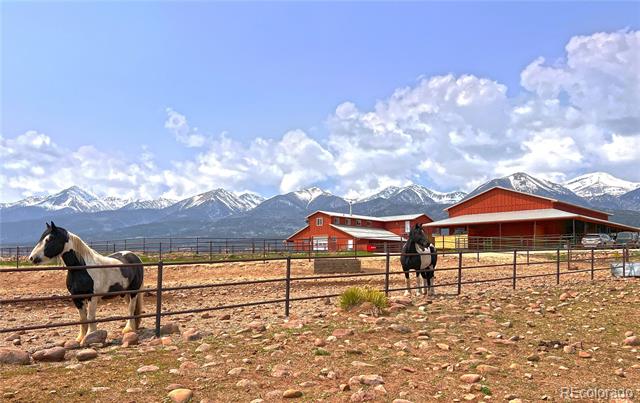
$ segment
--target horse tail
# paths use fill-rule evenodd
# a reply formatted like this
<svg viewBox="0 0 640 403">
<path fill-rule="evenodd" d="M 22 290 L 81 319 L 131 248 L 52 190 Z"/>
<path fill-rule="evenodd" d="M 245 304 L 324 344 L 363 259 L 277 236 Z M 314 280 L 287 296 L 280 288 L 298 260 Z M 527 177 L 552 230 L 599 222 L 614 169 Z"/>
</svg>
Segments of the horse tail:
<svg viewBox="0 0 640 403">
<path fill-rule="evenodd" d="M 142 314 L 143 310 L 143 292 L 140 292 L 136 294 L 136 299 L 134 313 L 135 316 Z M 141 318 L 137 317 L 135 320 L 136 329 L 138 329 L 140 325 L 141 321 Z"/>
</svg>

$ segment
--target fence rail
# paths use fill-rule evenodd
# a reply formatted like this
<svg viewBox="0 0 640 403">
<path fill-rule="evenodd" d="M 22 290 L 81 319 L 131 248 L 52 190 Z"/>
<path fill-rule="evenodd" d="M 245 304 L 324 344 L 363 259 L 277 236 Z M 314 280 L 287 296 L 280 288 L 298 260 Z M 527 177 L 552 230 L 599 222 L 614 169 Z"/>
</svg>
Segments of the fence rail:
<svg viewBox="0 0 640 403">
<path fill-rule="evenodd" d="M 218 260 L 210 260 L 190 262 L 165 262 L 161 261 L 142 264 L 147 268 L 156 269 L 157 277 L 155 287 L 133 291 L 100 293 L 80 295 L 59 295 L 0 299 L 0 305 L 63 300 L 118 295 L 137 292 L 154 293 L 156 302 L 154 312 L 130 316 L 118 316 L 86 321 L 63 322 L 5 328 L 0 328 L 1 333 L 53 328 L 92 323 L 100 323 L 138 318 L 155 318 L 155 335 L 160 336 L 162 324 L 162 317 L 271 304 L 284 304 L 284 316 L 289 316 L 292 302 L 335 297 L 339 294 L 312 295 L 292 297 L 291 291 L 295 284 L 300 282 L 369 277 L 382 277 L 384 286 L 381 290 L 388 294 L 395 291 L 404 291 L 406 288 L 391 288 L 390 277 L 404 273 L 390 270 L 390 258 L 402 256 L 402 253 L 392 253 L 387 250 L 385 254 L 377 257 L 384 257 L 384 271 L 368 273 L 340 274 L 305 276 L 293 276 L 291 269 L 292 261 L 307 258 L 301 257 L 270 258 L 266 260 L 282 262 L 283 276 L 275 278 L 177 286 L 164 286 L 163 273 L 166 267 L 199 264 L 224 264 L 229 262 Z M 595 272 L 611 270 L 609 267 L 596 267 L 597 262 L 607 262 L 613 258 L 607 254 L 613 252 L 620 255 L 624 272 L 632 257 L 638 255 L 638 250 L 633 251 L 634 255 L 630 249 L 608 250 L 583 249 L 578 251 L 588 257 L 573 257 L 572 252 L 559 249 L 541 251 L 544 259 L 533 262 L 529 260 L 530 251 L 513 251 L 513 259 L 507 263 L 464 266 L 464 256 L 471 252 L 437 252 L 438 257 L 453 256 L 458 260 L 455 265 L 448 267 L 438 267 L 435 272 L 456 272 L 456 282 L 438 283 L 433 287 L 455 287 L 457 295 L 461 294 L 465 285 L 503 282 L 510 281 L 512 289 L 516 289 L 518 282 L 527 279 L 545 277 L 555 277 L 556 284 L 560 284 L 562 276 L 581 273 L 589 273 L 593 281 Z M 163 309 L 163 300 L 165 293 L 219 287 L 235 287 L 243 285 L 270 284 L 268 283 L 282 283 L 282 298 L 254 301 L 217 306 L 171 311 Z M 104 265 L 100 266 L 63 267 L 65 266 L 44 267 L 6 268 L 0 269 L 0 274 L 36 271 L 58 271 L 92 269 L 111 270 L 128 265 Z M 512 267 L 511 276 L 477 280 L 464 280 L 465 274 L 469 270 L 489 269 L 494 267 Z M 541 264 L 555 265 L 555 271 L 551 273 L 537 274 L 522 274 L 519 267 Z M 574 263 L 590 263 L 587 269 L 570 270 Z M 239 262 L 256 262 L 263 259 L 244 259 Z M 518 256 L 526 253 L 526 261 L 518 261 Z M 567 271 L 561 271 L 561 265 L 567 263 Z M 473 252 L 474 253 L 496 253 L 501 251 Z M 375 256 L 365 256 L 358 259 L 367 259 Z M 326 256 L 315 259 L 336 258 Z M 354 258 L 351 256 L 341 256 L 340 258 Z M 595 256 L 603 252 L 605 256 Z M 417 286 L 409 289 L 416 290 Z"/>
</svg>

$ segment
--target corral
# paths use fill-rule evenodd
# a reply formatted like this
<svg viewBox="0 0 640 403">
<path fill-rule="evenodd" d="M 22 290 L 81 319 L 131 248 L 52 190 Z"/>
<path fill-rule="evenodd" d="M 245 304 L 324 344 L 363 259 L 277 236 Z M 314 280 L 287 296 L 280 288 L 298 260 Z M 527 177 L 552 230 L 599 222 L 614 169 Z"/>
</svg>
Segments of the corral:
<svg viewBox="0 0 640 403">
<path fill-rule="evenodd" d="M 290 357 L 272 353 L 268 343 L 280 343 L 278 330 L 282 327 L 287 337 L 304 338 L 305 333 L 322 334 L 334 328 L 355 326 L 354 317 L 335 316 L 335 296 L 349 286 L 360 285 L 386 290 L 392 295 L 398 295 L 404 282 L 397 255 L 361 257 L 362 273 L 314 276 L 312 262 L 305 258 L 235 262 L 162 264 L 161 323 L 176 323 L 181 327 L 198 329 L 208 343 L 229 360 L 239 359 L 238 354 L 249 360 L 263 360 L 241 348 L 231 350 L 224 340 L 234 345 L 234 340 L 248 338 L 245 343 L 270 351 L 263 366 L 301 359 L 300 352 L 291 347 Z M 486 306 L 506 305 L 520 313 L 537 310 L 548 320 L 564 311 L 563 303 L 550 302 L 540 295 L 561 293 L 564 287 L 573 290 L 587 288 L 599 294 L 613 288 L 628 296 L 638 280 L 629 279 L 623 282 L 611 282 L 609 264 L 625 257 L 625 262 L 639 260 L 637 250 L 626 254 L 619 250 L 549 251 L 529 251 L 466 253 L 444 253 L 440 256 L 436 280 L 437 298 L 415 301 L 421 308 L 411 313 L 390 313 L 389 323 L 399 322 L 411 329 L 416 325 L 423 328 L 432 318 L 443 333 L 434 334 L 435 328 L 423 331 L 425 336 L 454 345 L 450 350 L 434 351 L 422 362 L 409 352 L 416 346 L 400 350 L 382 361 L 372 364 L 379 372 L 383 361 L 391 365 L 386 381 L 390 393 L 399 394 L 402 388 L 414 401 L 422 401 L 416 393 L 422 388 L 417 382 L 436 383 L 438 389 L 450 383 L 447 375 L 460 370 L 457 363 L 466 354 L 454 347 L 463 333 L 443 315 L 466 315 L 478 309 L 489 317 L 497 316 L 489 327 L 500 329 L 497 324 L 505 315 L 480 308 Z M 4 269 L 0 279 L 0 296 L 2 307 L 0 331 L 16 333 L 22 348 L 33 351 L 74 338 L 76 328 L 69 326 L 43 330 L 29 329 L 77 321 L 76 311 L 66 297 L 63 271 L 37 269 Z M 163 362 L 168 356 L 152 347 L 155 312 L 158 264 L 149 264 L 146 268 L 147 303 L 140 348 L 154 352 L 138 356 L 142 363 Z M 368 349 L 386 345 L 397 334 L 371 334 L 369 329 L 379 327 L 371 324 L 357 330 L 359 337 L 351 343 L 335 345 L 336 352 L 346 349 L 346 360 L 350 357 L 349 349 L 363 353 L 353 353 L 351 361 L 367 361 Z M 198 396 L 224 400 L 238 392 L 244 401 L 266 396 L 267 390 L 234 387 L 234 382 L 226 388 L 212 387 L 205 381 Z M 57 396 L 71 396 L 75 399 L 111 401 L 112 394 L 101 395 L 90 388 L 79 391 L 72 387 L 67 391 L 47 392 Z M 120 361 L 119 332 L 124 320 L 98 324 L 100 328 L 109 330 L 112 359 Z M 3 368 L 3 377 L 11 380 L 2 392 L 14 394 L 15 385 L 26 387 L 30 372 Z M 360 389 L 353 385 L 354 390 L 339 397 L 324 394 L 330 387 L 316 388 L 310 386 L 304 393 L 312 398 L 333 401 L 347 400 Z M 153 401 L 163 394 L 159 384 L 170 382 L 163 374 L 161 380 L 149 374 L 152 386 L 150 394 L 139 394 L 135 401 Z M 123 303 L 109 299 L 99 310 L 99 320 L 124 314 Z M 268 388 L 295 387 L 294 379 L 315 379 L 318 375 L 295 375 L 267 383 Z M 516 381 L 512 386 L 506 378 L 502 386 L 496 387 L 501 392 L 510 388 L 521 396 L 526 396 L 526 388 Z M 413 387 L 406 386 L 402 379 L 413 379 L 416 370 L 434 372 L 432 381 L 417 377 Z M 602 298 L 584 298 L 584 303 L 591 306 L 580 312 L 601 312 Z M 352 369 L 347 362 L 332 383 L 346 383 L 345 374 L 353 370 L 366 371 L 368 367 Z M 550 339 L 565 340 L 557 324 L 552 321 L 547 324 Z M 463 397 L 465 389 L 441 391 L 441 397 Z M 192 386 L 193 380 L 184 380 L 187 371 L 178 371 L 175 381 Z M 43 398 L 28 389 L 20 398 L 31 401 Z M 633 371 L 621 382 L 631 386 L 638 375 Z M 514 320 L 523 334 L 527 328 L 523 317 Z M 87 372 L 98 365 L 111 365 L 100 360 L 87 365 Z M 251 330 L 257 320 L 267 332 Z M 436 358 L 448 351 L 456 351 L 455 357 Z M 301 329 L 291 331 L 288 323 L 300 323 Z M 187 348 L 185 360 L 192 360 L 196 357 Z M 309 353 L 321 362 L 316 348 Z M 287 364 L 296 369 L 302 363 L 292 362 Z M 135 357 L 122 350 L 126 357 L 137 362 Z M 600 365 L 618 365 L 606 359 Z M 61 295 L 61 299 L 47 300 L 51 295 Z M 276 351 L 290 351 L 286 344 Z M 469 389 L 467 394 L 485 393 Z M 409 337 L 408 344 L 421 334 Z M 128 396 L 124 389 L 116 395 Z M 230 380 L 217 379 L 221 385 Z M 24 302 L 10 301 L 18 297 Z M 625 325 L 616 321 L 616 328 Z M 500 361 L 499 356 L 488 362 Z M 240 361 L 236 366 L 249 365 Z M 218 366 L 226 367 L 223 360 Z"/>
</svg>

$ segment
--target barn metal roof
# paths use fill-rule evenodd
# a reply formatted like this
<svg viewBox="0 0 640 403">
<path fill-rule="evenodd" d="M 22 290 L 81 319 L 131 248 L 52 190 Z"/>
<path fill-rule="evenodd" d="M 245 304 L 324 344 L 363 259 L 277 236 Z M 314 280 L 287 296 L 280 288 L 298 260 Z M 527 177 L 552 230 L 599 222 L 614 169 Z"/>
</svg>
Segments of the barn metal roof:
<svg viewBox="0 0 640 403">
<path fill-rule="evenodd" d="M 355 227 L 351 226 L 337 225 L 332 224 L 331 227 L 339 230 L 355 238 L 360 239 L 365 239 L 387 241 L 406 241 L 406 239 L 392 232 L 383 229 L 373 228 Z"/>
<path fill-rule="evenodd" d="M 561 219 L 575 219 L 577 218 L 609 225 L 611 226 L 625 228 L 635 231 L 640 231 L 640 228 L 630 226 L 618 223 L 556 209 L 536 209 L 534 210 L 526 210 L 506 212 L 475 214 L 463 215 L 446 219 L 425 224 L 422 226 L 429 227 L 439 227 L 446 226 L 505 222 L 542 220 Z"/>
<path fill-rule="evenodd" d="M 359 215 L 345 213 L 341 213 L 319 210 L 311 214 L 306 217 L 309 217 L 315 214 L 320 213 L 326 214 L 332 217 L 336 217 L 358 219 L 369 220 L 373 221 L 386 222 L 395 221 L 412 220 L 424 215 L 425 217 L 426 214 L 421 213 L 405 215 L 385 216 L 379 217 Z"/>
</svg>

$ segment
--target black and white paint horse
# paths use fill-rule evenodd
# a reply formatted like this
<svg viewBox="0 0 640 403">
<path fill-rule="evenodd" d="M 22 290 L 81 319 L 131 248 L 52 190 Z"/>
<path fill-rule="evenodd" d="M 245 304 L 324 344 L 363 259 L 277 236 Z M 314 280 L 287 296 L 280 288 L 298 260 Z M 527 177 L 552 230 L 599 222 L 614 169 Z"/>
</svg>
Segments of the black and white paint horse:
<svg viewBox="0 0 640 403">
<path fill-rule="evenodd" d="M 406 290 L 405 295 L 410 295 L 410 278 L 409 280 L 410 271 L 416 271 L 416 295 L 424 294 L 433 295 L 433 284 L 434 272 L 437 262 L 437 257 L 435 245 L 430 244 L 420 224 L 416 224 L 410 231 L 408 241 L 404 244 L 400 260 L 406 281 Z M 420 279 L 422 277 L 423 284 L 421 286 Z"/>
<path fill-rule="evenodd" d="M 34 264 L 40 264 L 47 263 L 57 258 L 61 259 L 66 267 L 104 265 L 142 264 L 140 258 L 131 252 L 125 251 L 118 252 L 107 256 L 103 256 L 92 249 L 76 235 L 52 223 L 46 224 L 46 228 L 30 255 L 29 260 Z M 76 269 L 67 271 L 66 285 L 71 295 L 76 295 L 139 290 L 143 282 L 143 265 L 136 265 L 128 267 Z M 79 297 L 72 300 L 77 308 L 82 321 L 95 321 L 97 304 L 101 297 Z M 143 293 L 124 294 L 128 304 L 128 316 L 141 315 L 143 304 Z M 82 342 L 86 335 L 96 330 L 96 323 L 82 324 L 76 341 Z M 140 323 L 140 318 L 127 320 L 123 333 L 136 331 Z"/>
</svg>

